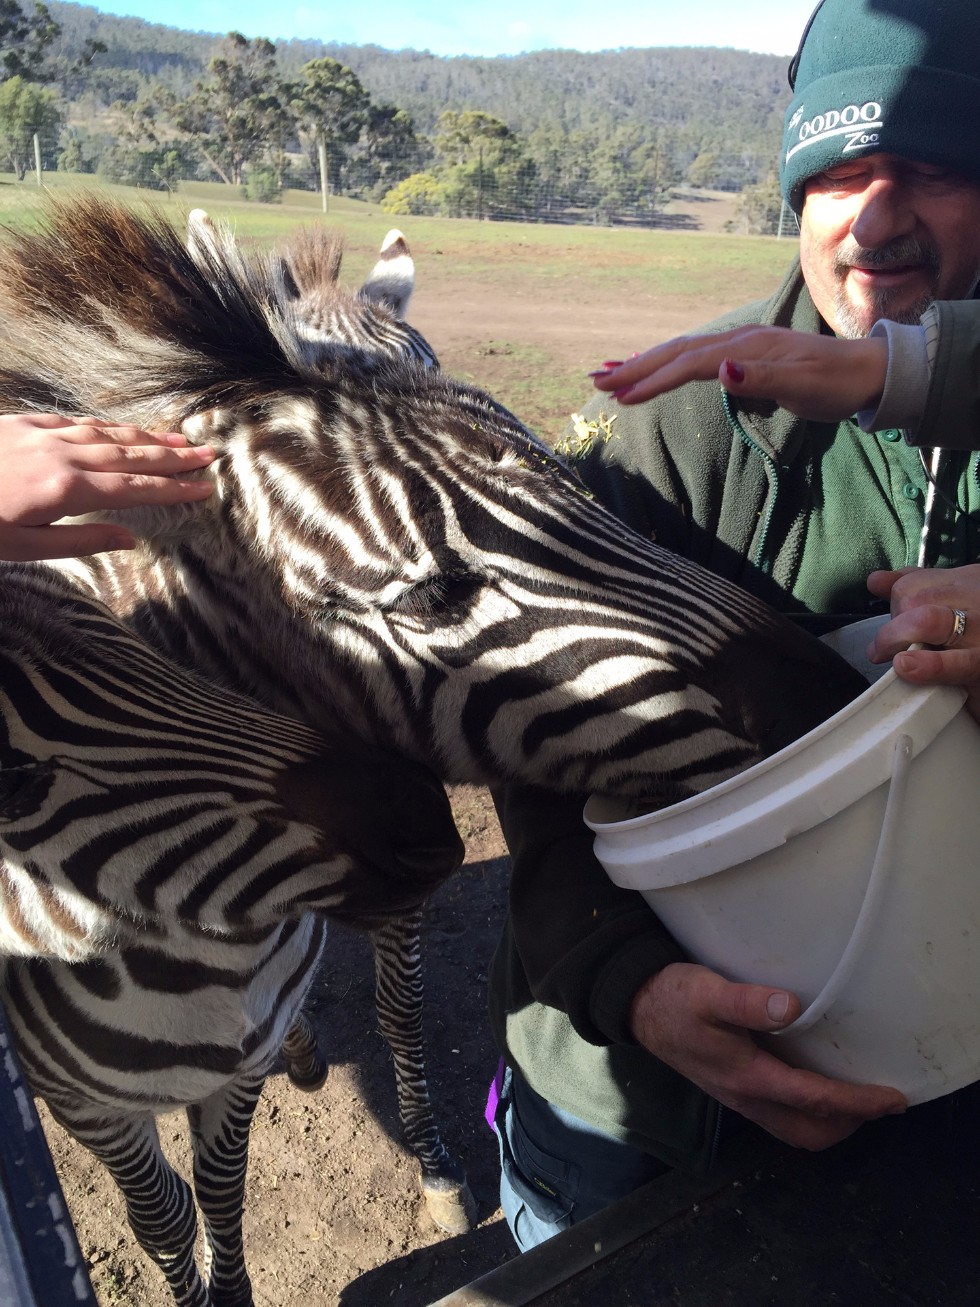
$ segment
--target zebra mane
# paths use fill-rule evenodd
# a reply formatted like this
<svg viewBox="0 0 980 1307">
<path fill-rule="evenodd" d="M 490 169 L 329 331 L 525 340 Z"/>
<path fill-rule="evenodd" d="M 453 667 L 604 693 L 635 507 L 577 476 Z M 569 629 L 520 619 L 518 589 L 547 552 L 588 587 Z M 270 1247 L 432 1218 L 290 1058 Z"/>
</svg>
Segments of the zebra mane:
<svg viewBox="0 0 980 1307">
<path fill-rule="evenodd" d="M 287 246 L 278 248 L 276 253 L 281 262 L 281 272 L 287 294 L 296 299 L 317 294 L 338 284 L 344 244 L 338 233 L 323 228 L 306 226 L 300 228 L 291 235 Z"/>
<path fill-rule="evenodd" d="M 163 215 L 148 209 L 135 212 L 96 196 L 49 202 L 37 229 L 27 232 L 5 229 L 0 247 L 0 333 L 5 339 L 5 366 L 0 372 L 0 402 L 21 407 L 49 407 L 154 425 L 174 423 L 190 414 L 221 406 L 260 404 L 270 393 L 303 390 L 314 376 L 321 382 L 330 376 L 330 351 L 313 349 L 298 333 L 283 285 L 281 260 L 251 250 L 246 258 L 230 236 L 211 224 L 186 243 Z M 331 294 L 356 302 L 356 297 L 338 287 L 334 276 Z M 331 257 L 339 270 L 339 250 Z"/>
</svg>

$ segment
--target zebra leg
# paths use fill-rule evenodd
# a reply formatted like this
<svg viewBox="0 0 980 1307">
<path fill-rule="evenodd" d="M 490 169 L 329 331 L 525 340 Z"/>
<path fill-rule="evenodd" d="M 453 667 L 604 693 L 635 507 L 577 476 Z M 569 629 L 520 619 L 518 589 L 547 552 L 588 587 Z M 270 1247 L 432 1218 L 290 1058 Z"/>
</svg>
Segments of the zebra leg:
<svg viewBox="0 0 980 1307">
<path fill-rule="evenodd" d="M 77 1113 L 60 1105 L 48 1104 L 53 1117 L 106 1167 L 125 1199 L 130 1226 L 141 1247 L 163 1272 L 178 1307 L 211 1307 L 211 1300 L 194 1260 L 197 1219 L 191 1189 L 162 1155 L 155 1120 L 149 1113 L 97 1118 L 83 1107 Z"/>
<path fill-rule="evenodd" d="M 201 1102 L 187 1107 L 194 1158 L 194 1184 L 196 1197 L 205 1222 L 205 1270 L 211 1307 L 253 1307 L 253 1295 L 245 1263 L 242 1224 L 250 1130 L 255 1108 L 266 1077 L 262 1075 L 239 1079 Z"/>
<path fill-rule="evenodd" d="M 463 1233 L 476 1223 L 476 1206 L 462 1167 L 445 1149 L 435 1121 L 424 1072 L 422 1029 L 423 991 L 420 955 L 421 911 L 392 920 L 371 934 L 375 967 L 377 1013 L 379 1025 L 393 1056 L 400 1119 L 406 1142 L 421 1164 L 421 1186 L 429 1213 L 437 1226 L 450 1233 Z"/>
<path fill-rule="evenodd" d="M 328 1073 L 328 1064 L 321 1052 L 315 1034 L 306 1016 L 300 1010 L 283 1041 L 281 1050 L 286 1066 L 287 1076 L 296 1087 L 305 1092 L 313 1092 L 321 1088 L 326 1081 Z"/>
</svg>

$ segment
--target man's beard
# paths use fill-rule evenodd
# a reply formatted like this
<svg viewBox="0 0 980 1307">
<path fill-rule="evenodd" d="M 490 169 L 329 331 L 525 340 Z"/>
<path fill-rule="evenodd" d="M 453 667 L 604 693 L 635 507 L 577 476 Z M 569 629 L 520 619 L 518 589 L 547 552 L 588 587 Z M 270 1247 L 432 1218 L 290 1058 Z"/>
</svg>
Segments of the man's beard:
<svg viewBox="0 0 980 1307">
<path fill-rule="evenodd" d="M 937 250 L 913 237 L 898 238 L 879 248 L 867 249 L 856 245 L 845 250 L 838 250 L 834 260 L 836 325 L 838 335 L 853 339 L 865 336 L 877 319 L 887 318 L 900 323 L 917 324 L 922 314 L 937 295 L 940 272 L 940 258 Z M 893 301 L 905 291 L 868 289 L 863 296 L 861 308 L 856 309 L 846 291 L 847 272 L 856 265 L 866 268 L 888 268 L 915 265 L 923 270 L 928 278 L 929 290 L 913 303 L 900 308 L 894 307 Z"/>
</svg>

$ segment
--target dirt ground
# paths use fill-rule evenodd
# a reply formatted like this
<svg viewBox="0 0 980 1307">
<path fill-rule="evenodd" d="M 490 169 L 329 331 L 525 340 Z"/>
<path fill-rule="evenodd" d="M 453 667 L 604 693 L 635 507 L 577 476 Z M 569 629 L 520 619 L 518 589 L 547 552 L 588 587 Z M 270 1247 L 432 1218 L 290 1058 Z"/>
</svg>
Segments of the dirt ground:
<svg viewBox="0 0 980 1307">
<path fill-rule="evenodd" d="M 498 825 L 486 791 L 464 788 L 453 791 L 454 812 L 468 851 L 464 868 L 430 903 L 425 942 L 429 1081 L 447 1142 L 466 1168 L 479 1209 L 479 1227 L 467 1236 L 446 1237 L 430 1221 L 418 1192 L 415 1163 L 399 1140 L 390 1057 L 374 1020 L 371 955 L 366 939 L 335 927 L 312 999 L 311 1014 L 332 1067 L 325 1087 L 314 1096 L 303 1095 L 280 1073 L 269 1078 L 253 1126 L 245 1237 L 256 1302 L 263 1307 L 378 1307 L 422 1307 L 514 1255 L 496 1204 L 496 1142 L 483 1121 L 483 1105 L 496 1062 L 485 1018 L 485 971 L 503 920 L 508 867 Z M 460 285 L 427 292 L 423 266 L 411 319 L 434 343 L 447 370 L 470 375 L 493 391 L 511 361 L 486 349 L 487 341 L 514 340 L 535 344 L 582 367 L 617 347 L 627 325 L 629 341 L 657 342 L 726 307 L 724 285 L 716 303 L 672 301 L 668 307 L 607 298 L 583 313 L 573 288 L 542 305 L 532 296 L 482 286 L 471 296 Z M 130 1235 L 123 1203 L 103 1171 L 45 1116 L 48 1137 L 101 1306 L 168 1307 L 163 1280 Z M 181 1117 L 161 1120 L 161 1138 L 168 1155 L 186 1176 L 188 1156 Z M 566 414 L 555 414 L 554 432 Z"/>
<path fill-rule="evenodd" d="M 250 1180 L 244 1227 L 248 1261 L 258 1307 L 379 1307 L 421 1307 L 512 1256 L 510 1241 L 496 1205 L 496 1142 L 481 1116 L 496 1060 L 485 1020 L 485 974 L 502 920 L 508 869 L 495 813 L 486 791 L 462 786 L 452 791 L 454 814 L 467 851 L 465 866 L 429 903 L 425 939 L 427 1048 L 431 1088 L 447 1145 L 464 1164 L 478 1205 L 479 1229 L 458 1239 L 443 1234 L 429 1218 L 418 1190 L 416 1163 L 399 1139 L 391 1060 L 374 1018 L 372 962 L 367 938 L 338 927 L 329 936 L 325 963 L 307 1008 L 331 1067 L 325 1087 L 311 1096 L 296 1090 L 282 1072 L 268 1078 L 251 1135 Z M 38 1106 L 100 1306 L 173 1307 L 164 1280 L 132 1238 L 120 1195 L 101 1169 Z M 189 1154 L 182 1115 L 160 1118 L 161 1141 L 169 1159 L 187 1177 Z"/>
</svg>

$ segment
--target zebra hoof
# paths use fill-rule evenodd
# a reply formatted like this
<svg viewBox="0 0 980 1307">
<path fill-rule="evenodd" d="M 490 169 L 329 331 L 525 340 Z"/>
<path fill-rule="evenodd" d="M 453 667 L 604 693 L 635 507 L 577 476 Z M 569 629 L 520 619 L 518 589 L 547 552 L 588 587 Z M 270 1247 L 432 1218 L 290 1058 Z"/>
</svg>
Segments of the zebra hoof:
<svg viewBox="0 0 980 1307">
<path fill-rule="evenodd" d="M 287 1063 L 286 1068 L 287 1075 L 293 1085 L 301 1091 L 310 1093 L 315 1092 L 322 1088 L 328 1077 L 329 1065 L 325 1059 L 317 1055 L 316 1059 L 306 1060 L 301 1066 Z"/>
<path fill-rule="evenodd" d="M 466 1180 L 454 1181 L 444 1178 L 423 1180 L 422 1189 L 429 1215 L 438 1228 L 449 1234 L 464 1234 L 477 1224 L 477 1210 L 476 1203 Z"/>
</svg>

